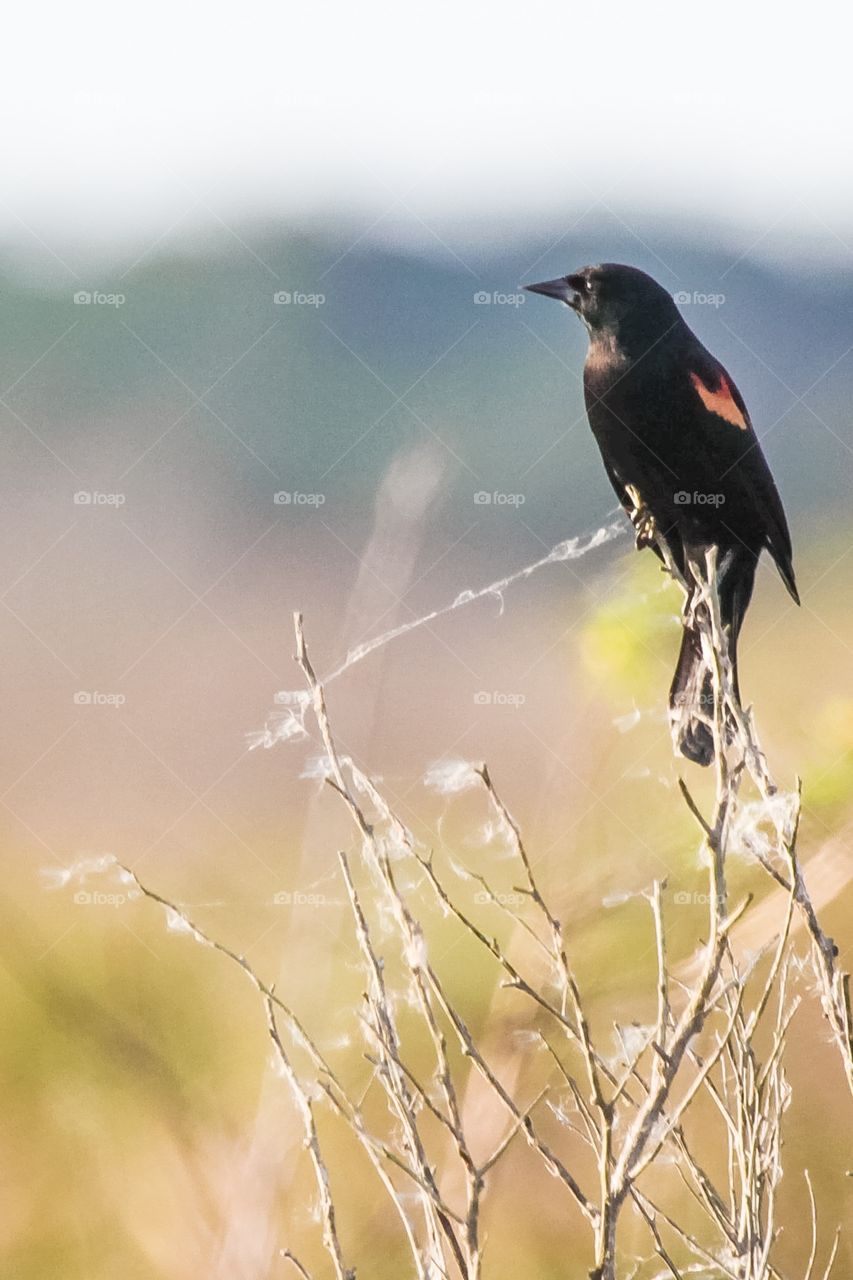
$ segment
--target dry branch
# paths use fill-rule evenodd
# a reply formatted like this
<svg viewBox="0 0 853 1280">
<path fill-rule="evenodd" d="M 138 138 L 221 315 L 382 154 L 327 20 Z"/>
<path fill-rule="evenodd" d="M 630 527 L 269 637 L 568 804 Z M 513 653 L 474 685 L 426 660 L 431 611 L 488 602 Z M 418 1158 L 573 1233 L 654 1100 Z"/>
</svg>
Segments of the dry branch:
<svg viewBox="0 0 853 1280">
<path fill-rule="evenodd" d="M 417 1280 L 480 1280 L 484 1275 L 483 1201 L 518 1136 L 567 1192 L 567 1240 L 580 1228 L 586 1231 L 593 1280 L 620 1280 L 647 1274 L 644 1261 L 621 1252 L 619 1225 L 626 1211 L 638 1215 L 660 1276 L 724 1276 L 732 1280 L 779 1280 L 777 1190 L 782 1174 L 782 1130 L 791 1092 L 783 1066 L 793 1018 L 804 993 L 793 958 L 792 925 L 796 912 L 806 924 L 824 1011 L 853 1089 L 853 1048 L 848 981 L 811 902 L 796 850 L 801 802 L 800 789 L 785 797 L 772 782 L 750 712 L 739 705 L 717 595 L 717 567 L 713 554 L 683 577 L 668 555 L 669 569 L 682 586 L 713 677 L 715 707 L 707 719 L 717 745 L 714 808 L 705 815 L 682 779 L 681 793 L 700 831 L 708 874 L 707 934 L 686 979 L 670 960 L 671 933 L 659 881 L 647 893 L 655 957 L 654 1024 L 622 1039 L 622 1060 L 614 1063 L 573 965 L 571 937 L 540 884 L 521 831 L 483 764 L 472 775 L 515 860 L 520 887 L 510 901 L 495 892 L 487 874 L 468 873 L 499 912 L 508 938 L 489 934 L 430 851 L 421 847 L 375 783 L 338 749 L 324 691 L 310 658 L 301 616 L 295 616 L 296 655 L 307 689 L 287 696 L 298 711 L 302 733 L 311 713 L 326 757 L 329 784 L 347 808 L 357 839 L 357 854 L 339 852 L 339 867 L 366 988 L 360 1013 L 374 1090 L 384 1101 L 384 1125 L 367 1122 L 357 1088 L 329 1063 L 294 1012 L 238 954 L 207 936 L 179 909 L 124 868 L 123 875 L 166 911 L 171 923 L 241 967 L 264 1002 L 269 1037 L 295 1103 L 319 1196 L 322 1240 L 336 1280 L 355 1277 L 335 1213 L 341 1172 L 326 1165 L 314 1113 L 322 1105 L 355 1136 L 398 1220 Z M 543 1089 L 505 1080 L 463 1015 L 448 980 L 430 958 L 429 923 L 421 901 L 425 893 L 494 967 L 495 982 L 521 998 L 531 1038 L 545 1050 L 552 1077 Z M 756 860 L 786 895 L 774 942 L 759 957 L 738 953 L 736 924 L 752 909 L 749 895 L 731 908 L 725 871 L 734 840 L 764 823 L 772 834 L 756 846 Z M 488 1150 L 471 1127 L 460 1098 L 473 1071 L 506 1121 Z M 812 1239 L 805 1280 L 813 1280 L 818 1251 L 817 1207 L 808 1181 Z M 659 1172 L 674 1164 L 682 1193 L 674 1198 Z M 711 1173 L 714 1148 L 727 1150 L 725 1177 Z M 566 1141 L 547 1138 L 546 1119 L 561 1120 Z M 514 938 L 531 943 L 523 957 L 509 956 Z M 310 1274 L 292 1251 L 282 1254 L 304 1278 Z M 705 1119 L 697 1135 L 690 1124 L 701 1104 Z M 377 646 L 355 652 L 333 677 Z M 418 1033 L 401 1031 L 401 1008 Z M 750 781 L 759 803 L 741 798 Z M 296 1046 L 311 1070 L 294 1066 Z M 837 1253 L 837 1236 L 824 1276 L 828 1278 Z"/>
</svg>

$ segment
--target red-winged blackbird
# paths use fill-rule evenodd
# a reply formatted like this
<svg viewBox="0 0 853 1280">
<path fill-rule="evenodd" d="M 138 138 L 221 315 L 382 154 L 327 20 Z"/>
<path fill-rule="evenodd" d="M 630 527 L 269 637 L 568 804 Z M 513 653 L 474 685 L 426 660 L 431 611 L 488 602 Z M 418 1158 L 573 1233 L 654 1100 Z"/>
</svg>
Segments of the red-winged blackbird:
<svg viewBox="0 0 853 1280">
<path fill-rule="evenodd" d="M 664 535 L 679 569 L 689 578 L 688 560 L 704 560 L 707 549 L 718 547 L 718 585 L 722 624 L 728 628 L 729 650 L 735 665 L 737 639 L 751 595 L 760 552 L 768 549 L 792 597 L 799 604 L 793 569 L 791 541 L 781 502 L 740 393 L 726 370 L 704 347 L 684 321 L 671 295 L 646 273 L 628 266 L 607 263 L 582 269 L 563 278 L 526 286 L 528 290 L 558 299 L 577 312 L 590 333 L 583 378 L 587 414 L 612 485 L 638 531 L 637 544 L 656 547 L 656 535 Z M 689 759 L 707 766 L 715 757 L 712 731 L 713 687 L 696 626 L 686 622 L 670 697 L 670 715 L 677 748 Z"/>
</svg>

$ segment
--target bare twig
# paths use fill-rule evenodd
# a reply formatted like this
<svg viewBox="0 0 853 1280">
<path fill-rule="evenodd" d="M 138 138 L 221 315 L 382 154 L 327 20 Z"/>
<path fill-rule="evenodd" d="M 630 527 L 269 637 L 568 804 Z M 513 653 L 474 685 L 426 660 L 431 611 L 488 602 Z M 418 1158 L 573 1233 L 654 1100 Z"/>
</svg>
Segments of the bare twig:
<svg viewBox="0 0 853 1280">
<path fill-rule="evenodd" d="M 494 891 L 490 874 L 468 869 L 452 889 L 431 851 L 421 847 L 375 782 L 339 749 L 321 681 L 309 655 L 301 615 L 295 617 L 296 657 L 307 688 L 295 698 L 302 732 L 310 714 L 328 762 L 328 782 L 353 821 L 357 852 L 339 852 L 338 865 L 365 988 L 358 1012 L 371 1072 L 372 1102 L 329 1062 L 293 1011 L 241 956 L 202 932 L 183 911 L 123 867 L 121 875 L 166 912 L 170 924 L 239 966 L 260 995 L 278 1067 L 291 1092 L 317 1187 L 322 1241 L 336 1280 L 353 1280 L 336 1205 L 340 1179 L 321 1146 L 317 1117 L 321 1106 L 356 1138 L 393 1210 L 417 1280 L 483 1280 L 482 1206 L 497 1167 L 520 1137 L 562 1188 L 587 1237 L 592 1280 L 613 1280 L 646 1270 L 619 1253 L 621 1215 L 633 1212 L 662 1277 L 723 1276 L 730 1280 L 778 1280 L 776 1194 L 782 1174 L 782 1128 L 791 1093 L 783 1067 L 793 1019 L 800 1000 L 791 934 L 798 913 L 807 929 L 823 1007 L 853 1089 L 849 981 L 811 903 L 797 852 L 802 794 L 781 794 L 771 778 L 750 711 L 741 708 L 718 597 L 716 556 L 679 566 L 661 539 L 665 563 L 685 594 L 685 619 L 698 628 L 715 695 L 706 719 L 716 747 L 713 803 L 706 814 L 682 779 L 680 791 L 700 833 L 708 884 L 706 925 L 688 972 L 670 957 L 677 940 L 666 907 L 666 882 L 654 881 L 647 895 L 655 974 L 637 1005 L 647 1014 L 617 1025 L 615 1057 L 574 969 L 576 941 L 549 900 L 518 825 L 483 763 L 473 769 L 494 828 L 507 838 L 518 887 L 511 899 Z M 468 945 L 478 948 L 494 971 L 496 989 L 520 994 L 525 1036 L 539 1053 L 534 1085 L 508 1074 L 463 1014 L 440 964 L 433 957 L 421 893 Z M 774 938 L 755 956 L 739 944 L 739 924 L 752 907 L 751 893 L 730 906 L 728 858 L 746 829 L 760 866 L 786 894 Z M 468 1079 L 475 1082 L 499 1117 L 489 1134 L 472 1124 L 462 1094 Z M 807 1174 L 812 1240 L 804 1280 L 814 1280 L 819 1249 L 818 1210 L 811 1181 Z M 461 895 L 470 881 L 500 924 L 493 936 Z M 416 622 L 360 647 L 328 679 L 336 676 Z M 664 1161 L 676 1164 L 681 1201 L 661 1173 Z M 295 1252 L 280 1255 L 306 1280 L 312 1277 Z M 472 597 L 498 593 L 520 575 L 511 575 Z M 540 563 L 570 558 L 578 548 L 567 544 Z M 724 1170 L 713 1159 L 718 1146 L 727 1153 Z M 830 1274 L 838 1249 L 837 1235 L 823 1280 Z"/>
</svg>

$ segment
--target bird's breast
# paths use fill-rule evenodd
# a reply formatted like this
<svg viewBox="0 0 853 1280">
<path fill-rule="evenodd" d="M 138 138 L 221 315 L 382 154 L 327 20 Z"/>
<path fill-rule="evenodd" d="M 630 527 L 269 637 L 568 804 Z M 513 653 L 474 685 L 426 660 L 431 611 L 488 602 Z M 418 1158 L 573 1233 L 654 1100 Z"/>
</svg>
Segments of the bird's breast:
<svg viewBox="0 0 853 1280">
<path fill-rule="evenodd" d="M 584 366 L 585 378 L 606 383 L 619 376 L 630 367 L 631 361 L 614 337 L 606 335 L 591 338 Z"/>
</svg>

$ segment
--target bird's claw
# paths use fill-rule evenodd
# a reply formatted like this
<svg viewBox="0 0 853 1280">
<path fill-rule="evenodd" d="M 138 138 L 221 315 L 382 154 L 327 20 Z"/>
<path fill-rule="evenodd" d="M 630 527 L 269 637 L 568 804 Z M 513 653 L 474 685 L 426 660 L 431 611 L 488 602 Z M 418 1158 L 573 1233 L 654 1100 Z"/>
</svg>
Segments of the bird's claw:
<svg viewBox="0 0 853 1280">
<path fill-rule="evenodd" d="M 626 486 L 627 494 L 631 501 L 633 509 L 628 513 L 635 530 L 635 545 L 638 550 L 654 545 L 656 537 L 656 527 L 654 517 L 649 509 L 644 503 L 638 491 L 634 485 Z"/>
<path fill-rule="evenodd" d="M 656 528 L 654 518 L 647 508 L 642 508 L 634 513 L 632 520 L 635 530 L 635 545 L 638 550 L 655 544 L 656 536 Z"/>
</svg>

